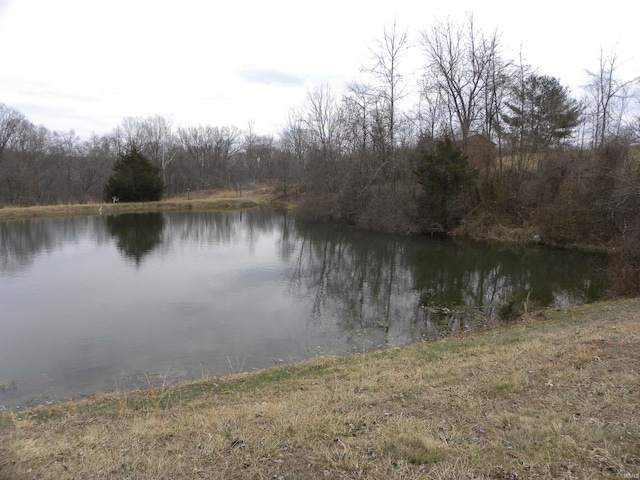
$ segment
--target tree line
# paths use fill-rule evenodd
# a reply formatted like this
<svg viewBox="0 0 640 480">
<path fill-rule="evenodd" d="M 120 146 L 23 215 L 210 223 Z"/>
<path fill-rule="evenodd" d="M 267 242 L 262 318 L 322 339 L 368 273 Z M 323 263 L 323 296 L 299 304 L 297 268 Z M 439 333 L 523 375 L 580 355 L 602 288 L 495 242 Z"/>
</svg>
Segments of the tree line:
<svg viewBox="0 0 640 480">
<path fill-rule="evenodd" d="M 639 191 L 640 95 L 639 78 L 620 78 L 621 61 L 617 54 L 601 51 L 598 64 L 586 73 L 586 84 L 577 97 L 555 77 L 540 73 L 521 59 L 506 59 L 498 31 L 482 32 L 471 16 L 458 23 L 450 19 L 436 22 L 419 33 L 419 41 L 411 44 L 408 31 L 392 24 L 370 48 L 370 56 L 362 67 L 362 78 L 339 90 L 325 83 L 310 88 L 298 108 L 290 112 L 277 135 L 257 135 L 251 122 L 244 130 L 233 126 L 176 126 L 168 117 L 126 118 L 111 133 L 82 139 L 71 132 L 53 132 L 35 125 L 14 108 L 0 103 L 0 205 L 18 205 L 100 201 L 116 160 L 133 146 L 158 169 L 164 183 L 166 196 L 184 195 L 189 191 L 236 187 L 266 181 L 278 187 L 285 196 L 301 194 L 297 213 L 308 219 L 336 221 L 400 233 L 435 231 L 487 231 L 498 225 L 529 230 L 549 242 L 607 244 L 637 234 Z M 404 70 L 410 49 L 419 49 L 424 66 L 417 71 Z"/>
</svg>

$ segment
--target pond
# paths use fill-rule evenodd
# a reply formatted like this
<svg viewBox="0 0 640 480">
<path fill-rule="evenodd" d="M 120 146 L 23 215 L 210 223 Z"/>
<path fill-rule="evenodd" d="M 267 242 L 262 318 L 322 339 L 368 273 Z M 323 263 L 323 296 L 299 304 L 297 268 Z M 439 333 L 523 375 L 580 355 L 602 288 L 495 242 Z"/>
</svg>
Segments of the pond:
<svg viewBox="0 0 640 480">
<path fill-rule="evenodd" d="M 404 238 L 337 226 L 302 224 L 282 213 L 259 209 L 233 212 L 152 213 L 0 222 L 0 404 L 3 408 L 45 405 L 102 391 L 122 391 L 269 367 L 320 356 L 349 354 L 432 339 L 494 324 L 524 310 L 540 306 L 565 306 L 598 300 L 604 288 L 599 279 L 608 259 L 603 255 L 538 247 L 513 247 L 429 237 Z"/>
</svg>

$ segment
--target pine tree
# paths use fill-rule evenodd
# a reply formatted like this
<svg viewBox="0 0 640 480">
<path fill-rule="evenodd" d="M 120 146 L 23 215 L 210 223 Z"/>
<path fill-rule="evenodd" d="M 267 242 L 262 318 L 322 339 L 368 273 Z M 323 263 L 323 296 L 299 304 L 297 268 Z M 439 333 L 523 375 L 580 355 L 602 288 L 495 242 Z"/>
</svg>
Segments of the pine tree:
<svg viewBox="0 0 640 480">
<path fill-rule="evenodd" d="M 583 109 L 582 105 L 576 100 L 572 98 L 568 88 L 561 85 L 558 79 L 549 76 L 530 74 L 521 84 L 513 86 L 513 100 L 506 103 L 507 112 L 502 115 L 503 120 L 510 127 L 518 153 L 538 153 L 552 147 L 558 146 L 564 140 L 570 137 L 580 122 Z"/>
<path fill-rule="evenodd" d="M 453 220 L 450 208 L 450 203 L 462 186 L 472 180 L 476 173 L 473 168 L 469 166 L 468 157 L 462 151 L 448 136 L 441 140 L 436 142 L 435 147 L 432 151 L 423 151 L 419 159 L 414 174 L 418 183 L 422 186 L 424 195 L 422 203 L 423 210 L 434 220 L 440 223 L 442 227 L 446 228 L 450 227 Z"/>
<path fill-rule="evenodd" d="M 118 197 L 121 202 L 132 202 L 155 201 L 160 199 L 165 186 L 158 168 L 156 167 L 133 146 L 124 154 L 120 155 L 114 166 L 114 173 L 108 180 L 104 188 L 104 197 L 106 201 L 110 201 L 114 197 Z"/>
</svg>

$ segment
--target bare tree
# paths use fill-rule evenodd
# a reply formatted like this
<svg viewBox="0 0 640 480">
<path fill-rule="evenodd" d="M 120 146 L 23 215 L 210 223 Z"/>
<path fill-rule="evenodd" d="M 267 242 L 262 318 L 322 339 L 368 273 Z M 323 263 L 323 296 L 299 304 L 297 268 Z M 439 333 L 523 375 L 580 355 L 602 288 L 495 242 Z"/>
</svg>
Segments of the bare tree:
<svg viewBox="0 0 640 480">
<path fill-rule="evenodd" d="M 386 139 L 386 148 L 388 152 L 385 156 L 387 161 L 391 164 L 392 178 L 392 183 L 395 187 L 397 173 L 396 150 L 396 139 L 398 115 L 397 108 L 398 102 L 406 96 L 406 79 L 400 72 L 401 62 L 409 47 L 407 30 L 398 30 L 395 20 L 390 29 L 384 28 L 382 37 L 370 51 L 372 56 L 372 66 L 362 70 L 372 76 L 380 85 L 374 89 L 376 93 L 383 101 L 384 116 L 380 117 L 386 121 L 384 127 Z"/>
<path fill-rule="evenodd" d="M 99 136 L 93 135 L 89 140 L 85 141 L 82 147 L 83 153 L 76 160 L 74 166 L 82 201 L 101 198 L 103 193 L 102 188 L 108 178 L 117 155 L 115 145 L 114 138 L 110 136 Z"/>
<path fill-rule="evenodd" d="M 78 200 L 79 195 L 78 188 L 78 180 L 74 166 L 78 158 L 82 155 L 81 142 L 73 129 L 65 132 L 54 131 L 49 133 L 49 144 L 48 149 L 49 161 L 54 161 L 59 164 L 59 168 L 57 186 L 57 190 L 52 190 L 51 194 L 55 196 L 57 200 L 66 202 Z"/>
<path fill-rule="evenodd" d="M 35 182 L 30 179 L 30 160 L 36 158 L 40 152 L 36 153 L 33 151 L 38 147 L 34 143 L 34 135 L 36 128 L 22 113 L 0 102 L 0 200 L 2 204 L 25 205 L 33 202 L 32 188 Z"/>
<path fill-rule="evenodd" d="M 372 87 L 366 84 L 357 82 L 353 82 L 348 85 L 348 91 L 343 100 L 345 108 L 345 133 L 351 153 L 364 155 L 369 147 L 370 137 L 370 111 L 372 107 L 374 92 Z"/>
<path fill-rule="evenodd" d="M 241 131 L 235 127 L 224 127 L 200 126 L 196 127 L 178 128 L 178 135 L 184 154 L 188 158 L 188 162 L 192 164 L 195 175 L 194 181 L 197 188 L 216 188 L 227 187 L 233 183 L 231 162 L 240 150 L 240 143 Z"/>
<path fill-rule="evenodd" d="M 640 81 L 640 76 L 624 81 L 618 78 L 618 57 L 615 51 L 606 57 L 601 49 L 598 70 L 594 72 L 587 71 L 589 82 L 586 86 L 592 132 L 592 148 L 600 148 L 604 146 L 609 138 L 619 136 L 624 123 L 630 101 L 637 93 L 636 89 Z"/>
<path fill-rule="evenodd" d="M 286 197 L 287 193 L 287 186 L 293 181 L 299 181 L 302 177 L 307 158 L 309 147 L 308 133 L 306 129 L 302 112 L 295 110 L 289 112 L 286 121 L 286 125 L 279 135 L 278 149 L 280 154 L 280 170 L 283 183 L 283 192 Z"/>
<path fill-rule="evenodd" d="M 298 165 L 303 166 L 306 158 L 309 145 L 308 133 L 306 129 L 306 123 L 301 112 L 297 111 L 290 111 L 286 120 L 286 125 L 284 129 L 280 134 L 282 148 L 293 156 Z"/>
<path fill-rule="evenodd" d="M 118 141 L 118 150 L 121 154 L 127 148 L 134 146 L 147 158 L 161 170 L 165 185 L 169 185 L 167 178 L 167 168 L 177 156 L 177 140 L 172 119 L 159 115 L 155 115 L 146 118 L 136 117 L 125 117 L 115 131 L 115 137 Z"/>
<path fill-rule="evenodd" d="M 494 52 L 490 57 L 485 73 L 483 93 L 484 108 L 482 132 L 487 138 L 496 139 L 501 150 L 501 145 L 502 129 L 501 114 L 503 110 L 507 99 L 512 68 L 511 62 L 504 61 L 499 54 L 500 48 L 498 35 L 494 34 L 489 39 L 490 44 L 489 49 Z"/>
<path fill-rule="evenodd" d="M 307 183 L 316 187 L 325 193 L 333 191 L 336 183 L 339 179 L 338 163 L 340 159 L 341 133 L 341 120 L 342 112 L 336 100 L 334 92 L 328 84 L 322 84 L 307 92 L 305 115 L 304 120 L 309 142 L 310 161 L 307 165 L 307 173 L 311 181 Z"/>
<path fill-rule="evenodd" d="M 43 125 L 29 130 L 28 140 L 27 155 L 22 156 L 25 162 L 29 178 L 28 189 L 24 191 L 25 197 L 30 198 L 31 203 L 40 204 L 50 203 L 56 200 L 53 190 L 55 184 L 60 181 L 60 172 L 63 171 L 61 157 L 57 155 L 54 149 L 53 135 Z"/>
<path fill-rule="evenodd" d="M 464 144 L 473 128 L 481 130 L 487 104 L 484 98 L 492 98 L 486 94 L 486 89 L 492 86 L 487 82 L 495 77 L 490 70 L 498 65 L 499 39 L 496 32 L 489 36 L 477 30 L 474 24 L 473 17 L 469 15 L 466 25 L 458 27 L 451 20 L 435 23 L 430 30 L 423 31 L 421 44 L 427 59 L 427 66 L 423 79 L 423 95 L 429 97 L 438 96 L 449 109 L 449 123 L 451 132 L 458 133 Z"/>
<path fill-rule="evenodd" d="M 330 85 L 326 84 L 322 84 L 307 92 L 306 104 L 306 125 L 315 143 L 322 151 L 326 155 L 327 159 L 333 154 L 336 146 L 339 132 L 339 109 L 336 101 L 335 94 Z"/>
<path fill-rule="evenodd" d="M 520 50 L 519 63 L 514 65 L 509 76 L 509 94 L 506 100 L 507 111 L 502 111 L 502 131 L 508 142 L 508 150 L 511 155 L 517 155 L 517 161 L 516 166 L 518 171 L 525 170 L 525 135 L 526 131 L 523 127 L 526 123 L 527 103 L 528 99 L 527 95 L 526 80 L 534 73 L 529 65 L 524 62 L 522 50 Z"/>
<path fill-rule="evenodd" d="M 22 113 L 17 110 L 2 103 L 0 103 L 0 164 L 2 163 L 4 156 L 5 149 L 15 147 L 15 144 L 24 130 L 29 130 L 32 126 L 31 124 Z"/>
<path fill-rule="evenodd" d="M 255 125 L 253 121 L 249 121 L 247 129 L 242 144 L 245 167 L 248 172 L 256 172 L 258 163 L 259 156 L 257 150 L 258 140 L 258 136 L 255 130 Z"/>
<path fill-rule="evenodd" d="M 144 143 L 143 120 L 139 117 L 125 117 L 120 124 L 114 131 L 114 136 L 117 142 L 118 155 L 123 154 L 130 148 L 134 146 L 141 150 Z"/>
<path fill-rule="evenodd" d="M 447 116 L 447 108 L 440 96 L 434 95 L 421 95 L 416 106 L 412 116 L 419 139 L 432 139 L 447 136 L 453 137 L 452 133 L 449 129 L 449 122 L 446 120 Z"/>
<path fill-rule="evenodd" d="M 143 120 L 141 125 L 143 140 L 142 150 L 145 154 L 162 172 L 163 180 L 167 186 L 167 168 L 175 158 L 177 153 L 175 148 L 176 144 L 175 136 L 172 119 L 159 115 L 155 115 Z"/>
</svg>

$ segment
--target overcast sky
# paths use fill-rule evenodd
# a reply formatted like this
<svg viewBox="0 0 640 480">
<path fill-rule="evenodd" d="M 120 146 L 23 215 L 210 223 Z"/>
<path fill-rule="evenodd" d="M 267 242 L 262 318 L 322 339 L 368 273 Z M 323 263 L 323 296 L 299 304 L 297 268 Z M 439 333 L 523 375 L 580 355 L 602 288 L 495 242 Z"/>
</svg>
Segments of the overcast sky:
<svg viewBox="0 0 640 480">
<path fill-rule="evenodd" d="M 251 120 L 259 134 L 277 134 L 291 108 L 302 106 L 308 89 L 326 81 L 337 89 L 360 77 L 360 68 L 369 64 L 369 50 L 395 20 L 399 28 L 407 28 L 417 56 L 405 64 L 412 74 L 420 63 L 418 43 L 419 32 L 429 28 L 435 19 L 462 21 L 472 12 L 476 23 L 487 34 L 497 28 L 501 35 L 504 57 L 517 60 L 521 45 L 525 60 L 543 74 L 555 76 L 577 94 L 578 87 L 586 81 L 585 69 L 596 70 L 601 47 L 607 54 L 616 48 L 621 66 L 621 74 L 629 78 L 640 75 L 640 7 L 627 0 L 612 0 L 596 3 L 561 0 L 532 2 L 393 0 L 382 2 L 367 0 L 325 0 L 321 1 L 253 0 L 0 0 L 0 101 L 23 112 L 33 122 L 54 130 L 75 130 L 80 136 L 109 133 L 126 116 L 166 115 L 177 125 L 231 125 L 244 129 Z"/>
</svg>

